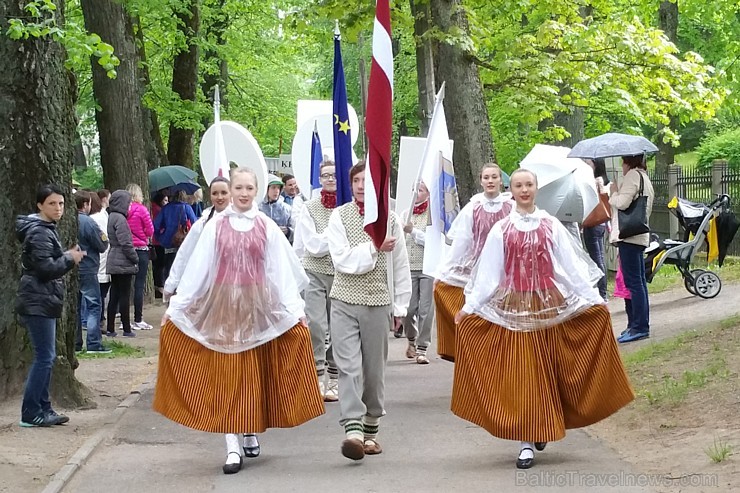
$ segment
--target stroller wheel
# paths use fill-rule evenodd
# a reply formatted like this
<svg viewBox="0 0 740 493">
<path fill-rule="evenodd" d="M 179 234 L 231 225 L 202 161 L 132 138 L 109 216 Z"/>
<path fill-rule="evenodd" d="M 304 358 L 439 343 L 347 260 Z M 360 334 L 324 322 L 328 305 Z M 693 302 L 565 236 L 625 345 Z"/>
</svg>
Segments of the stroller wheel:
<svg viewBox="0 0 740 493">
<path fill-rule="evenodd" d="M 695 295 L 697 294 L 695 288 L 695 280 L 700 273 L 706 272 L 702 269 L 694 269 L 690 271 L 691 276 L 690 278 L 686 277 L 684 279 L 684 284 L 686 289 L 690 294 Z"/>
<path fill-rule="evenodd" d="M 722 285 L 721 280 L 718 275 L 711 271 L 705 271 L 696 276 L 694 283 L 694 288 L 697 295 L 705 299 L 715 298 L 721 290 Z"/>
</svg>

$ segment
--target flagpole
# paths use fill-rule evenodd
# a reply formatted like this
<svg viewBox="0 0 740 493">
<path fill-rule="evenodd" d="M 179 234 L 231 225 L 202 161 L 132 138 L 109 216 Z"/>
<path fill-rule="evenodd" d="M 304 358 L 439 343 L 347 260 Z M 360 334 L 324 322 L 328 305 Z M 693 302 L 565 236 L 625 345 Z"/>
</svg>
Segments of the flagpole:
<svg viewBox="0 0 740 493">
<path fill-rule="evenodd" d="M 414 187 L 409 206 L 406 210 L 411 211 L 418 196 L 419 186 L 424 165 L 427 159 L 430 146 L 429 135 L 428 136 L 422 156 L 421 163 L 418 170 L 416 179 L 414 183 Z M 438 109 L 444 98 L 445 94 L 445 87 L 446 81 L 443 81 L 439 90 L 435 98 L 435 103 L 433 113 L 430 122 L 430 129 L 431 129 Z M 409 220 L 411 215 L 409 214 Z"/>
</svg>

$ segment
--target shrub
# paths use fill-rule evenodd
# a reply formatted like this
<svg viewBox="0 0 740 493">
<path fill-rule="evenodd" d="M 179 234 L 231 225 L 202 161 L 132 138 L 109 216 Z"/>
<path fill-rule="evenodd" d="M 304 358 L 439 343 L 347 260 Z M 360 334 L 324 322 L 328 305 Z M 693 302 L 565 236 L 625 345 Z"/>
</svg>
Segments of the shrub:
<svg viewBox="0 0 740 493">
<path fill-rule="evenodd" d="M 699 159 L 697 164 L 698 168 L 705 170 L 711 169 L 712 161 L 716 159 L 723 159 L 727 160 L 729 166 L 736 169 L 740 169 L 740 128 L 735 128 L 713 136 L 706 138 L 697 149 Z"/>
</svg>

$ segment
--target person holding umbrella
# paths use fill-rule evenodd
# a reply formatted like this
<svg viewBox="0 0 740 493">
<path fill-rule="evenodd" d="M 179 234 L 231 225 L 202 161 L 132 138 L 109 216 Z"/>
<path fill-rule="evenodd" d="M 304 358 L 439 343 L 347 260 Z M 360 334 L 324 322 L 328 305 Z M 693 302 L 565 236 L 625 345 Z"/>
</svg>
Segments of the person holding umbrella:
<svg viewBox="0 0 740 493">
<path fill-rule="evenodd" d="M 175 259 L 178 249 L 184 240 L 190 228 L 197 220 L 190 205 L 186 201 L 186 191 L 181 189 L 174 192 L 169 201 L 162 209 L 155 219 L 154 225 L 155 237 L 160 244 L 164 249 L 165 257 L 163 279 L 165 282 L 169 275 L 169 271 Z"/>
</svg>

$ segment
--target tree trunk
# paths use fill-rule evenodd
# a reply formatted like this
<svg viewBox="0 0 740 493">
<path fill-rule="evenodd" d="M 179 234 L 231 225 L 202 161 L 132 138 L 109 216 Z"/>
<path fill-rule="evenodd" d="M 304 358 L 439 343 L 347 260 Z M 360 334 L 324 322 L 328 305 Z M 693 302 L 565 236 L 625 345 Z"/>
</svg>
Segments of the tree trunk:
<svg viewBox="0 0 740 493">
<path fill-rule="evenodd" d="M 434 107 L 435 99 L 434 61 L 432 41 L 424 36 L 429 29 L 429 22 L 431 16 L 429 2 L 422 0 L 410 0 L 411 11 L 414 18 L 414 34 L 416 49 L 416 61 L 419 107 L 419 116 L 421 135 L 425 137 L 428 133 Z"/>
<path fill-rule="evenodd" d="M 483 165 L 496 159 L 488 114 L 478 70 L 471 57 L 458 46 L 440 42 L 436 60 L 438 65 L 435 77 L 437 85 L 446 82 L 445 110 L 450 138 L 454 141 L 453 158 L 461 204 L 466 203 L 475 192 L 478 186 L 478 177 L 480 169 Z M 445 34 L 449 34 L 451 30 L 460 30 L 464 33 L 468 33 L 468 21 L 460 0 L 430 0 L 433 23 Z"/>
<path fill-rule="evenodd" d="M 201 89 L 207 100 L 213 105 L 214 99 L 214 87 L 219 86 L 220 103 L 222 112 L 227 108 L 228 99 L 227 95 L 228 67 L 227 61 L 223 58 L 219 50 L 227 43 L 225 35 L 229 24 L 229 16 L 224 12 L 225 0 L 206 0 L 205 6 L 211 14 L 208 18 L 204 18 L 201 27 L 204 32 L 204 38 L 215 47 L 205 51 L 203 58 L 204 62 L 201 66 L 203 80 Z M 205 130 L 213 123 L 213 114 L 211 113 L 202 122 Z"/>
<path fill-rule="evenodd" d="M 139 70 L 139 59 L 132 19 L 120 2 L 112 0 L 80 0 L 87 30 L 98 34 L 102 40 L 112 45 L 120 61 L 115 79 L 110 79 L 96 60 L 92 59 L 93 91 L 99 107 L 95 114 L 99 133 L 101 162 L 104 174 L 104 185 L 111 190 L 124 189 L 129 182 L 140 185 L 146 198 L 148 194 L 148 165 L 147 146 L 151 136 L 147 131 L 141 99 L 144 90 Z"/>
<path fill-rule="evenodd" d="M 197 39 L 200 27 L 200 0 L 191 0 L 187 8 L 176 13 L 180 30 L 185 39 L 187 50 L 180 51 L 174 59 L 172 85 L 172 91 L 179 95 L 181 101 L 194 103 L 197 99 L 198 77 L 198 61 L 199 53 Z M 178 127 L 176 123 L 170 123 L 167 157 L 170 164 L 178 164 L 193 169 L 194 161 L 194 145 L 195 129 Z"/>
<path fill-rule="evenodd" d="M 678 42 L 678 21 L 679 17 L 678 0 L 672 1 L 665 0 L 660 3 L 659 10 L 659 26 L 665 33 L 669 40 L 675 44 Z M 675 163 L 675 149 L 671 143 L 664 143 L 663 139 L 665 127 L 662 123 L 657 126 L 657 140 L 656 144 L 659 150 L 656 156 L 656 172 L 667 172 L 668 165 Z M 674 131 L 677 130 L 679 122 L 675 116 L 671 116 L 668 128 Z"/>
<path fill-rule="evenodd" d="M 36 189 L 41 183 L 58 183 L 65 190 L 66 210 L 58 228 L 64 246 L 76 244 L 77 230 L 76 210 L 71 195 L 72 166 L 74 154 L 75 122 L 72 84 L 64 65 L 66 54 L 62 46 L 48 38 L 14 41 L 4 35 L 0 36 L 0 117 L 0 170 L 0 185 L 4 193 L 0 196 L 0 206 L 4 212 L 0 217 L 0 270 L 4 275 L 4 288 L 0 293 L 0 400 L 13 395 L 22 389 L 32 357 L 26 330 L 18 324 L 14 310 L 15 295 L 20 274 L 20 243 L 15 239 L 15 215 L 34 212 Z M 77 363 L 74 351 L 77 296 L 77 275 L 71 275 L 66 278 L 65 306 L 57 328 L 57 354 L 51 388 L 53 400 L 66 408 L 87 404 L 85 388 L 73 377 Z M 0 1 L 0 19 L 24 17 L 27 0 Z M 57 1 L 57 24 L 63 25 L 64 1 Z"/>
</svg>

